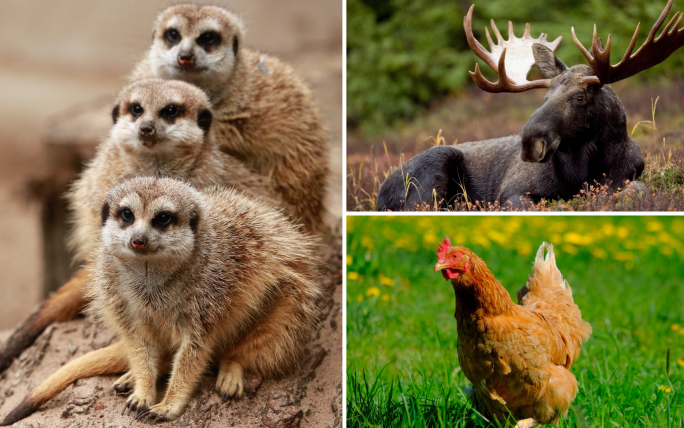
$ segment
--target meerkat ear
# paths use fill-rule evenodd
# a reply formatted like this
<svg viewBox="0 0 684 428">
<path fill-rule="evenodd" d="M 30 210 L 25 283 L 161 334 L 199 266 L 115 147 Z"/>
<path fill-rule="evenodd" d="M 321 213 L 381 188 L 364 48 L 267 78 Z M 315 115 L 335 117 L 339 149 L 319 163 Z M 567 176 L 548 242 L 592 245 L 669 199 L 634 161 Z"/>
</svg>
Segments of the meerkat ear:
<svg viewBox="0 0 684 428">
<path fill-rule="evenodd" d="M 239 45 L 238 38 L 237 36 L 233 36 L 233 44 L 232 49 L 233 47 L 234 56 L 237 56 Z"/>
<path fill-rule="evenodd" d="M 207 110 L 201 110 L 198 114 L 197 124 L 206 134 L 210 129 L 213 117 L 211 111 Z"/>
<path fill-rule="evenodd" d="M 109 216 L 110 208 L 110 207 L 108 202 L 104 202 L 104 203 L 101 210 L 101 218 L 102 225 L 103 227 L 106 222 Z"/>
<path fill-rule="evenodd" d="M 189 225 L 193 233 L 197 234 L 199 223 L 199 216 L 197 212 L 196 211 L 192 211 L 190 215 Z"/>
<path fill-rule="evenodd" d="M 119 104 L 117 103 L 113 108 L 111 113 L 114 125 L 115 124 L 116 124 L 118 120 L 120 112 L 119 111 Z"/>
</svg>

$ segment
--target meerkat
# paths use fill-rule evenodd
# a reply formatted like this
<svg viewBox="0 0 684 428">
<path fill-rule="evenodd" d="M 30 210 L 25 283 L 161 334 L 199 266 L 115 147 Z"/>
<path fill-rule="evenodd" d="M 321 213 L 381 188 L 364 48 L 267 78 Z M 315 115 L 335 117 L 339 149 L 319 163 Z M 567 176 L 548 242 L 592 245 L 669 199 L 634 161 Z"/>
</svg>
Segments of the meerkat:
<svg viewBox="0 0 684 428">
<path fill-rule="evenodd" d="M 148 77 L 184 80 L 197 85 L 208 93 L 214 108 L 217 133 L 221 148 L 264 176 L 291 208 L 290 214 L 301 219 L 309 231 L 324 230 L 324 202 L 329 171 L 329 152 L 325 127 L 313 102 L 311 92 L 290 67 L 276 58 L 244 47 L 244 23 L 237 15 L 221 7 L 182 4 L 167 8 L 159 14 L 154 25 L 153 42 L 145 57 L 136 67 L 131 76 L 133 80 Z"/>
<path fill-rule="evenodd" d="M 208 97 L 200 88 L 186 82 L 158 79 L 144 79 L 130 84 L 119 93 L 112 114 L 114 124 L 108 137 L 99 146 L 96 154 L 67 194 L 67 198 L 72 214 L 73 231 L 69 244 L 75 255 L 75 263 L 83 263 L 88 253 L 98 246 L 100 204 L 109 189 L 123 179 L 141 175 L 168 176 L 184 180 L 199 188 L 218 185 L 229 187 L 280 206 L 281 202 L 261 176 L 250 171 L 244 164 L 219 150 L 214 139 L 212 121 L 213 115 Z M 51 322 L 68 320 L 80 313 L 87 301 L 83 294 L 87 270 L 81 269 L 18 328 L 0 351 L 0 371 L 5 369 Z"/>
<path fill-rule="evenodd" d="M 223 396 L 239 397 L 243 390 L 243 371 L 249 370 L 267 377 L 282 375 L 297 365 L 299 352 L 308 340 L 315 325 L 316 301 L 322 292 L 316 282 L 318 260 L 314 251 L 314 238 L 300 231 L 285 214 L 260 201 L 246 197 L 232 189 L 215 188 L 200 192 L 186 183 L 170 178 L 137 177 L 123 182 L 110 192 L 102 205 L 100 248 L 93 253 L 92 271 L 88 291 L 95 317 L 115 331 L 120 341 L 97 355 L 87 354 L 67 369 L 62 369 L 30 395 L 2 423 L 12 423 L 36 410 L 46 399 L 46 394 L 56 394 L 69 381 L 101 371 L 109 373 L 115 368 L 131 368 L 112 387 L 119 391 L 132 391 L 123 410 L 136 410 L 135 418 L 147 417 L 156 420 L 174 420 L 182 414 L 202 374 L 211 362 L 219 366 L 215 390 Z M 157 379 L 171 368 L 171 376 L 163 399 L 157 404 Z"/>
</svg>

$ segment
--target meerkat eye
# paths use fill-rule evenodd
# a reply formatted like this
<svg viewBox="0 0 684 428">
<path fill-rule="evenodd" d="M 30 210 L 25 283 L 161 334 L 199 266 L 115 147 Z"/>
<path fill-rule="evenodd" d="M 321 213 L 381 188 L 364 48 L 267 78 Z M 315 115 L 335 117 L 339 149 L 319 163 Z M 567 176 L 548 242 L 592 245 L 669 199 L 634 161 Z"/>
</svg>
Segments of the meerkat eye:
<svg viewBox="0 0 684 428">
<path fill-rule="evenodd" d="M 196 41 L 198 45 L 205 49 L 205 50 L 210 47 L 218 44 L 221 42 L 221 38 L 220 34 L 214 31 L 209 31 L 202 34 L 198 37 Z"/>
<path fill-rule="evenodd" d="M 118 215 L 126 224 L 132 224 L 134 220 L 134 215 L 132 211 L 128 208 L 123 208 L 119 210 Z"/>
<path fill-rule="evenodd" d="M 174 105 L 169 105 L 165 107 L 159 112 L 161 117 L 167 120 L 172 120 L 180 116 L 184 113 L 184 109 L 182 107 Z"/>
<path fill-rule="evenodd" d="M 174 45 L 181 41 L 181 36 L 179 32 L 175 29 L 170 28 L 166 30 L 163 35 L 164 39 L 172 45 Z"/>
<path fill-rule="evenodd" d="M 175 224 L 177 220 L 177 216 L 167 212 L 163 212 L 158 214 L 153 218 L 152 223 L 152 227 L 159 229 L 163 229 L 167 228 L 171 224 Z"/>
<path fill-rule="evenodd" d="M 129 105 L 128 110 L 132 115 L 136 119 L 141 116 L 144 111 L 142 107 L 137 103 L 133 103 Z"/>
</svg>

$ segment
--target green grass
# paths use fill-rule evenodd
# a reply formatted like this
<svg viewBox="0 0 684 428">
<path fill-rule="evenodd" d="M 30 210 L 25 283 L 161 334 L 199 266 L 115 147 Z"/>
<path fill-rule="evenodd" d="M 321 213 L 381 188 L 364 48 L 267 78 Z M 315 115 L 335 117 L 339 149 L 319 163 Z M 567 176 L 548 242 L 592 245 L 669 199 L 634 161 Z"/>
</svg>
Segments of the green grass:
<svg viewBox="0 0 684 428">
<path fill-rule="evenodd" d="M 485 421 L 471 407 L 462 390 L 470 383 L 460 371 L 456 352 L 457 336 L 452 287 L 434 270 L 436 245 L 448 235 L 454 245 L 466 245 L 478 254 L 512 295 L 526 282 L 538 246 L 545 240 L 555 245 L 558 266 L 569 283 L 585 320 L 593 325 L 593 333 L 572 369 L 579 382 L 579 391 L 567 418 L 560 421 L 560 427 L 637 427 L 684 428 L 684 288 L 684 219 L 675 217 L 523 217 L 517 216 L 477 217 L 451 216 L 389 217 L 348 217 L 347 298 L 347 427 L 479 427 L 498 426 Z M 667 350 L 670 348 L 669 377 L 667 371 Z"/>
</svg>

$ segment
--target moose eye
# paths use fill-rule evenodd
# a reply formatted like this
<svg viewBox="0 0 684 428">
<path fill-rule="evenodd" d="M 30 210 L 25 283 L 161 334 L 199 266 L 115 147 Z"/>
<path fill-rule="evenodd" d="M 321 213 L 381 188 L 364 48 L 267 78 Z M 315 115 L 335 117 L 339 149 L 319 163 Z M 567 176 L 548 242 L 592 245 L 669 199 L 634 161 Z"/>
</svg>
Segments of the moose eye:
<svg viewBox="0 0 684 428">
<path fill-rule="evenodd" d="M 138 104 L 137 103 L 133 103 L 129 105 L 128 110 L 133 116 L 136 119 L 141 116 L 144 111 L 142 107 Z"/>
<path fill-rule="evenodd" d="M 128 208 L 124 208 L 119 211 L 118 216 L 125 222 L 123 223 L 132 224 L 134 220 L 134 216 L 133 212 L 129 209 Z"/>
<path fill-rule="evenodd" d="M 585 96 L 583 95 L 577 95 L 575 98 L 576 102 L 581 103 L 583 103 L 585 99 Z"/>
<path fill-rule="evenodd" d="M 165 107 L 160 111 L 160 116 L 165 119 L 168 120 L 172 120 L 181 115 L 184 111 L 182 107 L 174 105 L 170 105 Z"/>
<path fill-rule="evenodd" d="M 202 34 L 198 37 L 196 41 L 198 45 L 205 49 L 206 49 L 221 42 L 221 38 L 220 34 L 214 31 L 209 31 Z"/>
<path fill-rule="evenodd" d="M 158 229 L 164 229 L 171 224 L 175 224 L 177 220 L 176 216 L 170 213 L 162 212 L 153 218 L 152 222 L 152 226 Z"/>
<path fill-rule="evenodd" d="M 176 29 L 167 29 L 164 33 L 163 37 L 166 41 L 172 45 L 174 45 L 178 43 L 181 39 L 181 35 L 179 33 Z"/>
</svg>

